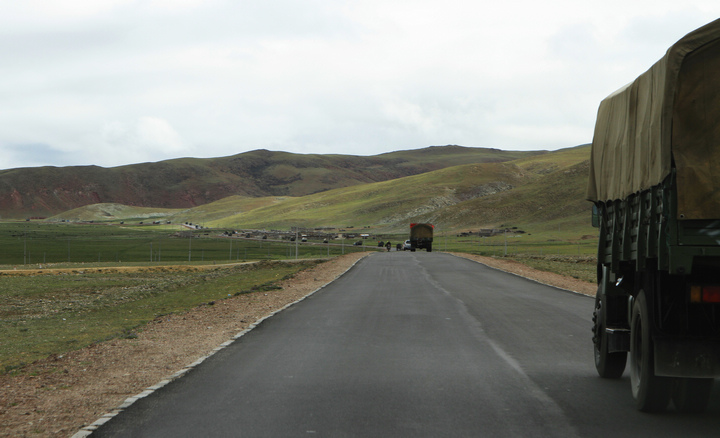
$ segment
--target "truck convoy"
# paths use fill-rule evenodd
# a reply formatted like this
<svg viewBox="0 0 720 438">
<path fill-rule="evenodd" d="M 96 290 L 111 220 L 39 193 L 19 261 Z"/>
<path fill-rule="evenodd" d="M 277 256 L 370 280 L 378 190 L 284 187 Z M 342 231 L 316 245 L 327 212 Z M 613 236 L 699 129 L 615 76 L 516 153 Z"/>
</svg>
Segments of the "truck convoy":
<svg viewBox="0 0 720 438">
<path fill-rule="evenodd" d="M 410 223 L 410 237 L 411 251 L 416 251 L 416 249 L 421 249 L 425 248 L 428 252 L 432 252 L 433 231 L 434 227 L 432 224 L 426 223 Z"/>
<path fill-rule="evenodd" d="M 696 412 L 706 409 L 715 376 L 720 376 L 720 19 L 690 33 L 671 46 L 662 58 L 634 81 L 604 99 L 599 105 L 592 146 L 587 197 L 593 204 L 593 225 L 599 227 L 597 274 L 598 288 L 593 315 L 593 341 L 596 370 L 602 378 L 618 378 L 623 374 L 629 354 L 631 390 L 638 409 L 646 412 L 663 411 L 672 403 L 677 411 Z"/>
</svg>

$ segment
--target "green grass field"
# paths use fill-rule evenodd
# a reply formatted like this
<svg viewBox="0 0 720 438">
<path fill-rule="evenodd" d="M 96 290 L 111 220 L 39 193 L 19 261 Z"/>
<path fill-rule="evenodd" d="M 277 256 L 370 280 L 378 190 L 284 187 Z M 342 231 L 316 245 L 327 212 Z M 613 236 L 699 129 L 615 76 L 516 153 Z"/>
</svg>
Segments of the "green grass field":
<svg viewBox="0 0 720 438">
<path fill-rule="evenodd" d="M 132 338 L 143 325 L 159 316 L 182 312 L 199 305 L 235 295 L 272 288 L 276 282 L 319 262 L 306 260 L 297 262 L 262 262 L 258 264 L 226 266 L 200 270 L 170 270 L 166 269 L 130 271 L 106 269 L 101 272 L 84 272 L 80 269 L 63 275 L 51 274 L 24 276 L 1 276 L 2 300 L 0 307 L 0 372 L 7 373 L 34 361 L 48 356 L 82 348 L 90 344 L 115 338 Z"/>
<path fill-rule="evenodd" d="M 88 224 L 25 222 L 0 222 L 0 269 L 12 269 L 25 266 L 58 265 L 72 263 L 88 263 L 105 266 L 122 265 L 137 263 L 161 264 L 231 262 L 251 260 L 278 260 L 300 258 L 328 257 L 365 249 L 353 246 L 351 241 L 334 240 L 328 244 L 323 244 L 321 240 L 295 244 L 289 240 L 255 239 L 222 236 L 223 229 L 189 231 L 178 226 L 125 226 L 106 224 Z"/>
<path fill-rule="evenodd" d="M 95 342 L 121 337 L 130 337 L 146 323 L 160 315 L 182 312 L 198 305 L 255 289 L 272 286 L 273 282 L 315 264 L 313 259 L 330 257 L 353 251 L 382 250 L 377 245 L 378 241 L 390 241 L 394 247 L 408 238 L 407 233 L 379 233 L 364 241 L 360 247 L 351 244 L 358 239 L 341 241 L 298 243 L 288 241 L 222 237 L 223 230 L 182 231 L 164 226 L 132 226 L 30 222 L 0 222 L 0 270 L 72 268 L 72 272 L 65 275 L 54 275 L 49 272 L 30 276 L 0 274 L 0 372 L 19 372 L 23 365 L 50 355 L 81 348 Z M 594 231 L 559 227 L 547 232 L 547 227 L 533 228 L 486 237 L 475 234 L 462 236 L 455 230 L 435 229 L 434 251 L 458 252 L 510 258 L 533 267 L 594 282 L 597 239 L 582 233 Z M 126 272 L 112 267 L 135 266 L 157 268 L 151 271 Z M 259 265 L 224 265 L 248 260 L 265 260 Z M 162 269 L 166 265 L 186 266 L 188 270 Z M 89 267 L 104 267 L 103 272 L 92 272 Z M 194 265 L 204 265 L 207 269 L 199 272 Z M 278 261 L 296 259 L 300 260 L 291 264 Z"/>
</svg>

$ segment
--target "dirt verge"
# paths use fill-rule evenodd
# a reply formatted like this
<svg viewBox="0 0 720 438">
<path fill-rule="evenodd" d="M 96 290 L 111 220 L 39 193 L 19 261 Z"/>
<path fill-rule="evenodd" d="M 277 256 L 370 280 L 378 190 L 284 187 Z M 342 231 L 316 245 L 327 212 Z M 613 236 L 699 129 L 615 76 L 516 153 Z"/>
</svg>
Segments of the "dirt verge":
<svg viewBox="0 0 720 438">
<path fill-rule="evenodd" d="M 508 259 L 488 257 L 461 253 L 449 253 L 454 255 L 476 261 L 485 265 L 531 279 L 552 286 L 582 294 L 594 297 L 597 291 L 597 286 L 596 284 L 550 272 L 535 269 L 516 261 Z"/>
</svg>

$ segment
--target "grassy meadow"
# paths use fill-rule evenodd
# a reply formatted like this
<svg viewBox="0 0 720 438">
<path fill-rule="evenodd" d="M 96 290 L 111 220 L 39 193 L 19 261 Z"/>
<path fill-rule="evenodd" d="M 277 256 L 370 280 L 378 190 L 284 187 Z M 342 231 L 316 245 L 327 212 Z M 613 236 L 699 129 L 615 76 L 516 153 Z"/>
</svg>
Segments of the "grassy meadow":
<svg viewBox="0 0 720 438">
<path fill-rule="evenodd" d="M 24 365 L 52 354 L 59 354 L 112 338 L 128 338 L 149 321 L 161 315 L 183 312 L 193 307 L 229 296 L 273 287 L 273 283 L 318 263 L 316 259 L 331 257 L 350 252 L 377 249 L 376 245 L 354 246 L 351 241 L 339 241 L 324 245 L 321 240 L 304 243 L 258 238 L 227 237 L 221 229 L 190 230 L 184 227 L 169 225 L 123 225 L 108 223 L 51 223 L 30 221 L 12 222 L 0 222 L 0 340 L 0 373 L 14 372 Z M 245 261 L 261 261 L 261 264 L 240 264 Z M 138 267 L 129 270 L 117 268 Z"/>
<path fill-rule="evenodd" d="M 112 338 L 132 338 L 144 324 L 161 315 L 183 312 L 193 307 L 232 295 L 270 287 L 276 281 L 317 263 L 314 259 L 334 256 L 352 251 L 379 250 L 376 242 L 390 240 L 394 246 L 409 238 L 406 233 L 376 233 L 368 229 L 372 236 L 360 248 L 351 244 L 356 239 L 324 244 L 320 241 L 296 244 L 290 241 L 222 237 L 223 229 L 180 231 L 184 237 L 178 237 L 176 229 L 155 225 L 133 226 L 31 222 L 0 222 L 0 270 L 0 293 L 2 300 L 0 307 L 0 373 L 20 372 L 23 365 L 53 354 L 59 354 Z M 464 235 L 437 227 L 433 250 L 510 258 L 534 267 L 594 282 L 596 239 L 576 237 L 576 231 L 559 229 L 550 233 L 512 230 L 492 237 L 481 237 L 476 234 Z M 24 268 L 44 271 L 34 275 L 18 275 Z M 259 264 L 248 265 L 237 263 L 251 260 L 265 260 Z M 116 269 L 120 266 L 136 266 L 144 269 L 131 270 Z M 52 268 L 71 268 L 61 274 Z M 296 246 L 299 260 L 295 261 Z"/>
<path fill-rule="evenodd" d="M 269 239 L 221 236 L 232 229 L 191 230 L 178 225 L 120 225 L 116 223 L 53 223 L 24 221 L 20 222 L 0 222 L 0 269 L 12 269 L 24 266 L 60 266 L 66 264 L 81 263 L 107 266 L 143 263 L 158 264 L 234 262 L 252 260 L 307 258 L 327 257 L 363 249 L 352 246 L 352 241 L 333 241 L 334 245 L 324 245 L 319 241 L 296 245 L 288 240 L 281 241 Z"/>
<path fill-rule="evenodd" d="M 55 273 L 48 271 L 40 275 L 11 275 L 0 276 L 3 298 L 0 307 L 0 373 L 12 372 L 26 364 L 48 356 L 82 348 L 90 344 L 116 338 L 133 338 L 143 325 L 159 316 L 183 312 L 193 307 L 238 294 L 267 290 L 277 281 L 286 278 L 303 269 L 313 266 L 319 262 L 306 260 L 297 262 L 263 262 L 259 264 L 243 264 L 202 269 L 187 267 L 180 269 L 157 268 L 153 269 L 123 270 L 108 268 L 98 271 L 75 270 L 71 272 Z"/>
</svg>

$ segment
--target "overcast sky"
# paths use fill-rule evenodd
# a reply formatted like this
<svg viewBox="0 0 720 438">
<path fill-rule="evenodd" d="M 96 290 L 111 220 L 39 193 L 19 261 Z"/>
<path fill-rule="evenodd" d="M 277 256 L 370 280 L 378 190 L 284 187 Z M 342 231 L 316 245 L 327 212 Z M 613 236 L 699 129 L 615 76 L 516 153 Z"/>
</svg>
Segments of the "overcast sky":
<svg viewBox="0 0 720 438">
<path fill-rule="evenodd" d="M 183 157 L 220 157 L 256 149 L 307 153 L 368 155 L 445 144 L 518 150 L 553 150 L 590 142 L 599 101 L 649 68 L 680 37 L 720 16 L 718 0 L 600 0 L 518 0 L 514 1 L 422 0 L 227 0 L 55 0 L 0 0 L 0 169 L 46 165 L 61 166 L 94 164 L 106 167 Z"/>
</svg>

